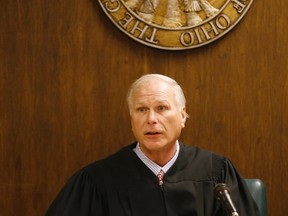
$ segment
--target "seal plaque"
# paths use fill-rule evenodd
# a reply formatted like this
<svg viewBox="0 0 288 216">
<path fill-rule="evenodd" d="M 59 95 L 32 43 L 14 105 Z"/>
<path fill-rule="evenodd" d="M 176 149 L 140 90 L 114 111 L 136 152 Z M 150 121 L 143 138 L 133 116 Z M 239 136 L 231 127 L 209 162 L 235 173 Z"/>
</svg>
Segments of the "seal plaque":
<svg viewBox="0 0 288 216">
<path fill-rule="evenodd" d="M 218 39 L 230 31 L 244 16 L 250 7 L 253 0 L 98 0 L 103 10 L 113 23 L 123 32 L 135 40 L 143 44 L 156 48 L 170 50 L 179 50 L 196 48 L 210 43 Z"/>
</svg>

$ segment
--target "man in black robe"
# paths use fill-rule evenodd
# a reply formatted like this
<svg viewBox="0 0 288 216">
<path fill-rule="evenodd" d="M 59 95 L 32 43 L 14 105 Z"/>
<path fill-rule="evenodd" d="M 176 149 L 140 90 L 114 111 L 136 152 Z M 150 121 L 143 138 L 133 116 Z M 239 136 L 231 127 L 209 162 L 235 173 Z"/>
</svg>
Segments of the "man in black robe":
<svg viewBox="0 0 288 216">
<path fill-rule="evenodd" d="M 240 216 L 259 216 L 259 210 L 250 194 L 244 181 L 232 164 L 227 158 L 196 147 L 188 147 L 178 141 L 182 129 L 184 128 L 187 116 L 185 104 L 185 98 L 181 87 L 171 78 L 156 73 L 143 76 L 134 82 L 129 90 L 127 98 L 131 119 L 132 130 L 137 141 L 123 148 L 116 153 L 104 159 L 95 162 L 81 169 L 70 178 L 51 205 L 45 216 L 221 216 L 227 215 L 225 209 L 213 194 L 216 183 L 224 183 L 229 186 L 233 202 Z"/>
</svg>

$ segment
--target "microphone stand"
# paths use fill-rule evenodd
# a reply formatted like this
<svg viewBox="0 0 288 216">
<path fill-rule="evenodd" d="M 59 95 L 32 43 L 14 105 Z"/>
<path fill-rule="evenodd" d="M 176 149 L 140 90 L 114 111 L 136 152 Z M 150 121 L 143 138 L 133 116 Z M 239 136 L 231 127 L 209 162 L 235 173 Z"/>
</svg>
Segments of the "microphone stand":
<svg viewBox="0 0 288 216">
<path fill-rule="evenodd" d="M 229 187 L 225 184 L 224 183 L 220 183 L 215 186 L 215 195 L 217 200 L 221 201 L 221 202 L 225 208 L 228 216 L 239 216 L 239 215 L 235 207 L 230 195 L 230 191 Z"/>
</svg>

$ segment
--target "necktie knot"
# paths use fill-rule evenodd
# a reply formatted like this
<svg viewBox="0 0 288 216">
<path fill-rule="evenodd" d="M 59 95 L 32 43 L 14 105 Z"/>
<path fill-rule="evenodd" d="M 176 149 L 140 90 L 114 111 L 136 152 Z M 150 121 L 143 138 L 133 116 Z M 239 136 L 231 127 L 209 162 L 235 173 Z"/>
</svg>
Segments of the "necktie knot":
<svg viewBox="0 0 288 216">
<path fill-rule="evenodd" d="M 162 186 L 163 185 L 164 171 L 161 169 L 157 176 L 159 181 L 159 185 Z"/>
</svg>

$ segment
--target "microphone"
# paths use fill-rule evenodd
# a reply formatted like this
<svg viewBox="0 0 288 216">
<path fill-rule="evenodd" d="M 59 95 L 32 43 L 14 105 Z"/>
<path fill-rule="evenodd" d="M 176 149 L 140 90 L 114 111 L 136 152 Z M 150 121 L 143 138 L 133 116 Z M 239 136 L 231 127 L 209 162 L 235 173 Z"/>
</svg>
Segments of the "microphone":
<svg viewBox="0 0 288 216">
<path fill-rule="evenodd" d="M 221 201 L 222 204 L 226 210 L 229 215 L 230 216 L 239 216 L 231 198 L 230 194 L 230 190 L 228 186 L 227 185 L 223 183 L 219 183 L 218 185 L 217 183 L 214 189 L 214 193 L 217 200 Z"/>
</svg>

